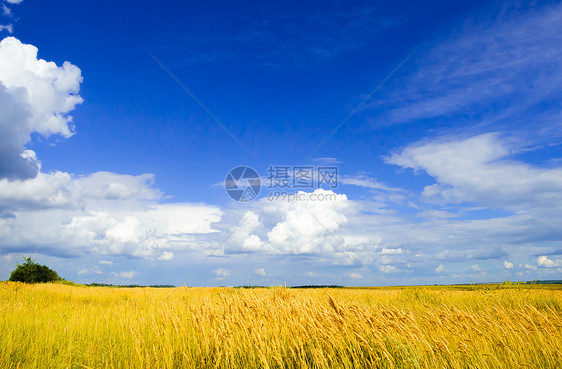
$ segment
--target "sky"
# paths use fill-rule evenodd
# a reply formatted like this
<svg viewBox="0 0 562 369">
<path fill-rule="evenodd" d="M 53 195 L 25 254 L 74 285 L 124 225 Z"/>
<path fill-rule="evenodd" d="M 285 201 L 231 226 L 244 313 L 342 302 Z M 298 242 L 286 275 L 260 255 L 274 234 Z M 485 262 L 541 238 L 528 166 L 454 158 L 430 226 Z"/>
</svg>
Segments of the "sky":
<svg viewBox="0 0 562 369">
<path fill-rule="evenodd" d="M 333 284 L 353 286 L 469 283 L 562 278 L 562 3 L 546 1 L 411 1 L 281 2 L 105 1 L 87 2 L 67 1 L 0 0 L 0 280 L 9 278 L 11 270 L 27 256 L 56 270 L 63 278 L 81 283 L 164 284 L 196 286 Z M 226 175 L 240 165 L 253 168 L 261 185 L 259 194 L 248 201 L 235 201 L 225 186 L 247 187 L 248 183 Z M 305 188 L 297 186 L 297 168 L 308 168 L 316 180 L 326 168 L 337 171 L 336 183 L 315 183 Z M 273 186 L 282 168 L 288 169 L 289 186 Z"/>
</svg>

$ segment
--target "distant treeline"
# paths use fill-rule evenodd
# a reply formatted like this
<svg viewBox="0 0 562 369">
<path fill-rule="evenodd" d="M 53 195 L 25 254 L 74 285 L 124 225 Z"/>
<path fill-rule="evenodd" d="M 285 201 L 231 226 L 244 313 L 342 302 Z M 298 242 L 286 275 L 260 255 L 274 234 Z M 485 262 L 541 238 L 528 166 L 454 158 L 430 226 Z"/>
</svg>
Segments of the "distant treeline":
<svg viewBox="0 0 562 369">
<path fill-rule="evenodd" d="M 300 286 L 293 286 L 290 288 L 298 288 L 302 289 L 309 288 L 344 288 L 344 286 L 336 285 L 302 285 Z"/>
<path fill-rule="evenodd" d="M 488 282 L 474 283 L 474 285 L 498 284 L 510 284 L 508 283 L 517 284 L 515 283 L 524 284 L 562 284 L 562 280 L 535 280 L 531 281 L 518 281 L 514 282 L 510 281 L 504 282 Z M 452 284 L 455 285 L 465 285 L 463 284 Z"/>
<path fill-rule="evenodd" d="M 102 287 L 125 288 L 144 288 L 148 287 L 155 288 L 174 288 L 177 286 L 171 285 L 138 285 L 134 284 L 126 285 L 121 285 L 101 283 L 92 283 L 90 284 L 85 284 L 86 286 L 93 287 Z M 296 288 L 300 289 L 311 288 L 309 289 L 318 288 L 344 288 L 344 286 L 336 285 L 302 285 L 300 286 L 291 286 L 286 288 Z M 241 286 L 234 286 L 233 288 L 249 289 L 260 288 L 271 288 L 277 286 L 270 286 L 248 285 L 243 285 Z"/>
<path fill-rule="evenodd" d="M 530 284 L 562 284 L 562 280 L 538 280 L 536 281 L 529 281 L 523 282 L 521 283 Z"/>
<path fill-rule="evenodd" d="M 295 288 L 299 289 L 310 288 L 344 288 L 344 286 L 336 285 L 303 285 L 299 286 L 290 286 L 286 288 Z M 257 288 L 268 288 L 277 287 L 275 286 L 267 286 L 247 285 L 244 285 L 240 286 L 234 286 L 234 288 L 250 289 Z"/>
<path fill-rule="evenodd" d="M 95 287 L 102 287 L 125 288 L 143 288 L 147 287 L 156 288 L 174 288 L 177 286 L 171 285 L 138 285 L 134 284 L 128 285 L 119 285 L 100 283 L 92 283 L 90 284 L 86 284 L 86 286 Z M 336 288 L 346 288 L 345 286 L 337 285 L 299 285 L 295 286 L 290 286 L 286 288 L 303 289 Z M 510 282 L 508 283 L 531 284 L 562 284 L 562 280 L 537 280 L 533 281 Z M 245 285 L 240 286 L 234 286 L 233 288 L 247 289 L 266 288 L 271 288 L 276 286 Z M 472 285 L 497 285 L 506 284 L 506 282 L 488 282 L 486 283 L 476 283 Z M 453 284 L 449 286 L 464 286 L 468 284 Z M 438 284 L 433 286 L 439 286 Z"/>
<path fill-rule="evenodd" d="M 130 285 L 119 285 L 100 283 L 93 283 L 89 284 L 86 284 L 86 286 L 95 287 L 103 287 L 124 288 L 142 288 L 146 287 L 157 288 L 173 288 L 176 286 L 172 285 L 147 285 L 149 286 L 142 285 L 138 285 L 134 284 Z"/>
</svg>

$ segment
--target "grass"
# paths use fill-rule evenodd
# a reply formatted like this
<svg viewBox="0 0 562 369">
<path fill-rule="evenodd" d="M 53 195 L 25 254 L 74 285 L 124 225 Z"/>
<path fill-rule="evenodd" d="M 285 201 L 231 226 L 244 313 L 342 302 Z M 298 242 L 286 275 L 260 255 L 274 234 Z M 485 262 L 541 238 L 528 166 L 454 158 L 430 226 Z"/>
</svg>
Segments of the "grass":
<svg viewBox="0 0 562 369">
<path fill-rule="evenodd" d="M 87 287 L 58 284 L 27 285 L 2 281 L 0 285 L 0 368 L 7 368 L 266 368 L 525 368 L 559 368 L 562 361 L 562 292 L 559 285 L 541 286 L 525 285 L 352 289 L 301 289 L 273 288 L 244 289 L 222 288 L 179 288 L 170 296 L 172 289 Z"/>
</svg>

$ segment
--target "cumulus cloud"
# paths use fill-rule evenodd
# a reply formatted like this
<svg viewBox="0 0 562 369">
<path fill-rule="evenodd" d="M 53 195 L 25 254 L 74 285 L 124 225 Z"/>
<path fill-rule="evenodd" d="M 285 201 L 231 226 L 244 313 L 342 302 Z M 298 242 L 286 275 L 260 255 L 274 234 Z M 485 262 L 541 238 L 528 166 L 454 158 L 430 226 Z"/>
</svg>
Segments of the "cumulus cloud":
<svg viewBox="0 0 562 369">
<path fill-rule="evenodd" d="M 313 255 L 316 262 L 332 265 L 349 265 L 355 263 L 355 257 L 370 268 L 384 274 L 402 271 L 404 276 L 413 273 L 424 273 L 435 268 L 435 260 L 441 261 L 443 274 L 448 263 L 466 262 L 468 270 L 475 261 L 500 260 L 508 256 L 531 257 L 537 246 L 528 243 L 544 237 L 544 226 L 537 228 L 537 218 L 524 213 L 483 219 L 463 219 L 439 214 L 432 217 L 428 215 L 421 220 L 408 218 L 392 212 L 373 212 L 372 202 L 366 201 L 348 200 L 346 195 L 338 195 L 341 203 L 287 202 L 260 200 L 248 205 L 249 210 L 243 214 L 225 210 L 225 220 L 233 224 L 232 215 L 236 214 L 236 221 L 246 219 L 232 235 L 225 248 L 225 253 L 243 253 L 289 255 L 305 259 Z M 291 229 L 283 233 L 291 236 L 276 244 L 272 230 L 286 227 Z M 321 226 L 313 228 L 317 223 L 310 213 L 324 215 L 324 224 L 332 225 L 329 231 Z M 557 227 L 553 221 L 551 231 L 556 232 Z M 306 230 L 301 232 L 299 226 Z M 299 215 L 292 218 L 293 213 Z M 553 233 L 552 238 L 558 237 Z"/>
<path fill-rule="evenodd" d="M 436 179 L 438 183 L 426 187 L 422 193 L 426 198 L 441 200 L 448 203 L 472 202 L 492 207 L 518 211 L 534 209 L 562 208 L 562 168 L 549 168 L 539 167 L 511 159 L 514 150 L 495 133 L 487 133 L 467 138 L 437 139 L 433 141 L 414 144 L 386 158 L 386 162 L 417 171 L 424 171 Z"/>
<path fill-rule="evenodd" d="M 24 180 L 19 179 L 15 180 L 0 179 L 0 209 L 9 209 L 13 211 L 29 209 L 70 208 L 83 208 L 86 204 L 95 202 L 100 208 L 110 203 L 116 205 L 147 200 L 158 200 L 162 195 L 160 191 L 153 187 L 154 177 L 150 174 L 146 174 L 135 176 L 104 172 L 98 172 L 83 176 L 74 176 L 70 174 L 56 171 L 49 173 L 38 173 L 35 178 Z"/>
<path fill-rule="evenodd" d="M 444 267 L 441 263 L 439 266 L 434 269 L 435 272 L 440 273 L 444 271 Z"/>
<path fill-rule="evenodd" d="M 550 259 L 546 256 L 539 256 L 537 259 L 537 264 L 542 267 L 549 268 L 558 267 L 562 266 L 562 260 L 559 259 L 555 260 Z"/>
<path fill-rule="evenodd" d="M 513 267 L 513 263 L 510 262 L 506 260 L 506 261 L 503 262 L 504 268 L 507 269 L 512 269 Z"/>
<path fill-rule="evenodd" d="M 91 205 L 86 199 L 84 208 L 34 210 L 14 212 L 15 216 L 11 218 L 0 218 L 0 238 L 2 242 L 1 251 L 8 252 L 18 251 L 27 252 L 40 250 L 45 253 L 62 256 L 85 255 L 92 253 L 100 255 L 129 255 L 150 258 L 159 253 L 161 260 L 170 260 L 172 250 L 192 249 L 202 246 L 192 236 L 217 232 L 211 225 L 221 220 L 221 210 L 212 206 L 185 204 L 155 204 L 140 203 L 137 210 L 130 204 L 125 208 L 119 208 L 113 203 L 101 208 L 94 200 Z"/>
<path fill-rule="evenodd" d="M 66 61 L 60 68 L 54 63 L 37 58 L 37 49 L 34 45 L 23 44 L 16 38 L 8 37 L 0 41 L 0 109 L 2 113 L 0 117 L 0 178 L 17 179 L 35 178 L 39 170 L 39 164 L 33 152 L 25 151 L 25 145 L 29 142 L 31 134 L 35 132 L 43 136 L 58 135 L 69 138 L 74 132 L 72 117 L 68 114 L 83 100 L 78 94 L 80 84 L 82 80 L 80 69 Z"/>
<path fill-rule="evenodd" d="M 254 274 L 261 276 L 265 276 L 266 274 L 266 272 L 264 268 L 258 268 L 254 270 Z"/>
<path fill-rule="evenodd" d="M 171 260 L 174 255 L 171 250 L 201 247 L 201 242 L 194 239 L 193 235 L 217 232 L 211 225 L 221 220 L 222 212 L 217 207 L 183 203 L 161 203 L 163 195 L 154 185 L 154 178 L 152 174 L 131 175 L 103 172 L 81 175 L 74 175 L 58 171 L 44 173 L 40 171 L 40 163 L 33 151 L 24 149 L 33 132 L 43 136 L 58 135 L 68 138 L 74 134 L 72 118 L 69 114 L 82 100 L 78 93 L 82 79 L 80 69 L 67 62 L 60 66 L 37 58 L 37 48 L 23 43 L 11 36 L 0 41 L 0 253 L 18 252 L 39 252 L 54 256 L 109 255 L 130 255 L 158 259 L 164 261 Z"/>
<path fill-rule="evenodd" d="M 453 220 L 429 218 L 423 225 L 425 229 L 415 227 L 405 232 L 416 232 L 419 240 L 432 240 L 437 244 L 443 245 L 444 250 L 437 255 L 447 261 L 461 261 L 469 259 L 497 259 L 516 254 L 530 258 L 534 249 L 538 249 L 544 241 L 559 241 L 562 237 L 558 224 L 562 221 L 560 210 L 562 206 L 562 168 L 558 167 L 534 165 L 515 160 L 514 156 L 525 148 L 496 133 L 487 133 L 469 137 L 446 137 L 412 144 L 386 158 L 386 162 L 429 174 L 437 183 L 424 187 L 421 198 L 427 203 L 439 205 L 458 206 L 461 213 L 471 211 L 467 203 L 486 210 L 501 209 L 506 213 L 501 216 L 486 216 L 482 219 Z M 446 242 L 454 238 L 455 244 L 464 246 L 464 250 L 455 250 Z"/>
<path fill-rule="evenodd" d="M 354 273 L 350 273 L 349 276 L 354 279 L 361 279 L 364 277 L 361 274 L 353 272 Z"/>
<path fill-rule="evenodd" d="M 259 235 L 256 234 L 263 226 L 259 216 L 255 211 L 246 211 L 238 224 L 230 229 L 230 242 L 226 251 L 231 253 L 254 252 L 266 251 L 265 243 L 262 240 Z"/>
<path fill-rule="evenodd" d="M 386 273 L 391 273 L 397 271 L 397 268 L 391 265 L 381 265 L 380 267 L 379 265 L 379 270 L 383 273 L 388 274 Z"/>
<path fill-rule="evenodd" d="M 168 251 L 164 251 L 158 258 L 158 260 L 163 261 L 169 261 L 173 259 L 174 257 L 174 256 L 173 252 Z"/>
<path fill-rule="evenodd" d="M 333 250 L 334 241 L 329 233 L 337 231 L 347 220 L 345 212 L 348 207 L 347 196 L 329 191 L 318 189 L 311 193 L 298 192 L 304 196 L 302 201 L 288 202 L 280 201 L 265 203 L 264 209 L 268 214 L 282 217 L 280 221 L 275 224 L 267 234 L 270 246 L 275 250 L 281 253 L 313 253 Z M 325 195 L 334 196 L 324 201 L 313 201 L 314 196 Z"/>
<path fill-rule="evenodd" d="M 225 251 L 233 253 L 240 252 L 256 252 L 282 254 L 297 254 L 331 252 L 334 248 L 336 242 L 330 233 L 338 231 L 347 221 L 345 213 L 349 205 L 346 195 L 337 194 L 330 190 L 317 189 L 310 193 L 301 191 L 297 193 L 298 201 L 284 201 L 280 199 L 273 201 L 264 198 L 253 204 L 251 210 L 246 211 L 239 226 L 230 228 L 235 230 Z"/>
<path fill-rule="evenodd" d="M 217 232 L 211 225 L 221 220 L 222 212 L 216 207 L 196 204 L 178 203 L 162 204 L 157 201 L 162 197 L 160 191 L 153 187 L 153 175 L 133 176 L 102 172 L 84 176 L 73 176 L 67 173 L 55 172 L 47 174 L 41 172 L 33 179 L 11 181 L 5 178 L 0 180 L 0 209 L 11 216 L 0 217 L 0 238 L 2 242 L 0 252 L 42 250 L 53 255 L 81 255 L 91 253 L 106 255 L 133 255 L 151 258 L 158 251 L 165 261 L 172 256 L 170 250 L 194 247 L 196 243 L 190 237 L 195 234 L 205 234 Z"/>
</svg>

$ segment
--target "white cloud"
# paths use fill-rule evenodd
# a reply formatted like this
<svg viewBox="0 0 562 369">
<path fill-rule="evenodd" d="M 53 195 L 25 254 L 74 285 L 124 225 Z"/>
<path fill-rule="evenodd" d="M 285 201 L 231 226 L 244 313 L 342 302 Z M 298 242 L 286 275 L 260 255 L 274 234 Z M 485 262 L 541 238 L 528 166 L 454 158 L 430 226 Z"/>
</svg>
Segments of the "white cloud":
<svg viewBox="0 0 562 369">
<path fill-rule="evenodd" d="M 83 274 L 88 273 L 88 269 L 82 269 L 78 271 L 78 274 Z"/>
<path fill-rule="evenodd" d="M 12 24 L 9 24 L 5 25 L 0 25 L 0 32 L 4 30 L 5 30 L 9 33 L 12 34 L 13 32 L 13 26 Z"/>
<path fill-rule="evenodd" d="M 3 14 L 4 16 L 8 16 L 8 17 L 12 16 L 12 13 L 10 8 L 9 8 L 4 4 L 2 4 L 2 8 Z"/>
<path fill-rule="evenodd" d="M 400 248 L 393 249 L 391 248 L 383 248 L 379 253 L 379 255 L 398 255 L 403 254 L 403 250 Z"/>
<path fill-rule="evenodd" d="M 318 205 L 311 202 L 291 203 L 271 202 L 263 199 L 248 205 L 246 212 L 247 220 L 232 236 L 225 249 L 226 253 L 241 253 L 292 255 L 307 258 L 313 256 L 318 263 L 335 266 L 353 264 L 353 259 L 344 249 L 341 244 L 366 265 L 382 273 L 388 273 L 404 270 L 404 277 L 414 274 L 424 273 L 435 268 L 432 264 L 438 259 L 441 263 L 443 276 L 448 272 L 448 263 L 477 262 L 483 260 L 502 260 L 507 256 L 522 258 L 536 253 L 539 247 L 530 243 L 544 237 L 545 226 L 537 227 L 537 218 L 525 213 L 480 219 L 470 219 L 471 211 L 480 211 L 486 207 L 463 207 L 454 210 L 456 217 L 446 216 L 426 216 L 421 220 L 404 217 L 395 212 L 381 211 L 373 212 L 373 203 L 369 201 L 348 200 L 346 195 L 340 210 L 333 216 L 345 216 L 345 221 L 335 222 L 330 233 L 321 228 L 315 230 L 311 229 L 314 223 L 307 223 L 304 217 L 309 216 L 309 221 L 315 222 L 307 211 L 322 211 L 330 215 L 334 204 L 320 204 L 327 208 L 313 209 L 311 205 Z M 270 242 L 271 231 L 280 224 L 288 223 L 305 228 L 309 233 L 291 230 L 285 234 L 301 236 L 287 239 L 289 245 L 280 245 Z M 244 218 L 238 211 L 225 210 L 225 220 L 230 224 L 235 224 Z M 291 212 L 297 212 L 300 217 L 288 218 Z M 557 230 L 556 222 L 551 222 L 552 232 Z M 317 247 L 309 247 L 310 239 L 313 245 L 321 245 Z M 481 273 L 478 278 L 486 278 Z M 249 243 L 257 247 L 248 247 Z"/>
<path fill-rule="evenodd" d="M 435 272 L 440 273 L 444 271 L 444 267 L 441 263 L 439 266 L 434 269 Z"/>
<path fill-rule="evenodd" d="M 100 259 L 99 264 L 108 265 L 112 265 L 115 264 L 111 261 L 107 260 L 101 260 Z"/>
<path fill-rule="evenodd" d="M 265 212 L 281 218 L 271 229 L 267 234 L 269 245 L 272 249 L 280 253 L 314 253 L 333 250 L 334 241 L 329 232 L 335 232 L 348 221 L 344 213 L 348 207 L 347 196 L 324 190 L 318 189 L 311 193 L 298 192 L 305 196 L 306 200 L 291 202 L 275 201 L 277 202 L 262 201 Z M 336 196 L 333 200 L 323 201 L 312 201 L 313 196 L 330 195 Z"/>
<path fill-rule="evenodd" d="M 503 264 L 505 269 L 512 269 L 513 267 L 513 263 L 512 263 L 508 261 L 504 261 Z"/>
<path fill-rule="evenodd" d="M 73 133 L 72 117 L 68 114 L 83 100 L 78 94 L 80 84 L 82 80 L 80 69 L 68 62 L 59 67 L 54 63 L 37 58 L 37 48 L 32 45 L 23 44 L 15 38 L 8 37 L 0 41 L 0 109 L 5 113 L 0 116 L 0 178 L 20 179 L 33 178 L 40 168 L 35 156 L 30 153 L 23 157 L 24 147 L 29 141 L 32 133 L 38 133 L 45 137 L 52 135 L 60 135 L 64 137 L 70 137 Z"/>
<path fill-rule="evenodd" d="M 265 276 L 266 274 L 266 272 L 264 268 L 258 268 L 254 270 L 254 274 L 261 276 Z"/>
<path fill-rule="evenodd" d="M 135 176 L 106 172 L 99 172 L 79 176 L 57 171 L 46 173 L 40 172 L 40 164 L 33 151 L 24 149 L 32 133 L 70 137 L 74 132 L 70 113 L 82 100 L 77 93 L 82 79 L 80 70 L 66 61 L 62 67 L 37 58 L 37 47 L 26 45 L 11 36 L 0 41 L 0 146 L 0 252 L 40 252 L 56 256 L 105 255 L 129 255 L 168 260 L 173 256 L 172 250 L 204 247 L 194 236 L 219 232 L 211 226 L 221 220 L 222 212 L 216 207 L 199 204 L 177 203 L 158 203 L 164 196 L 154 185 L 154 175 L 144 174 Z"/>
<path fill-rule="evenodd" d="M 23 0 L 6 0 L 8 3 L 13 4 L 19 4 L 23 2 Z"/>
<path fill-rule="evenodd" d="M 162 193 L 153 186 L 155 177 L 151 174 L 144 174 L 135 176 L 108 172 L 97 172 L 84 176 L 79 176 L 75 178 L 79 193 L 79 197 L 84 197 L 105 200 L 121 200 L 121 201 L 133 199 L 138 200 L 156 200 L 162 198 Z"/>
<path fill-rule="evenodd" d="M 136 273 L 135 271 L 129 271 L 125 272 L 126 271 L 122 272 L 116 273 L 115 272 L 111 274 L 115 277 L 118 277 L 130 279 L 134 277 Z"/>
<path fill-rule="evenodd" d="M 432 210 L 423 211 L 416 214 L 417 217 L 424 218 L 436 219 L 437 218 L 454 218 L 459 216 L 459 214 L 456 214 L 448 211 L 442 210 L 436 210 L 432 209 Z M 428 186 L 426 187 L 430 187 L 432 186 Z M 424 189 L 424 193 L 425 195 L 425 191 Z"/>
<path fill-rule="evenodd" d="M 229 251 L 234 252 L 253 252 L 264 251 L 265 245 L 259 236 L 254 233 L 257 230 L 263 226 L 258 215 L 253 211 L 246 211 L 241 220 L 242 223 L 237 225 L 237 228 L 233 227 L 230 231 L 233 232 L 230 237 L 231 241 L 231 246 L 229 247 Z"/>
<path fill-rule="evenodd" d="M 397 271 L 397 268 L 391 265 L 381 265 L 380 267 L 379 265 L 379 270 L 384 273 L 391 273 Z"/>
<path fill-rule="evenodd" d="M 75 178 L 65 173 L 56 172 L 51 174 L 41 173 L 35 178 L 24 181 L 0 180 L 0 210 L 5 209 L 11 216 L 0 218 L 0 239 L 2 243 L 0 250 L 11 250 L 29 251 L 29 245 L 34 245 L 47 253 L 58 255 L 80 255 L 92 253 L 100 255 L 132 255 L 151 258 L 155 253 L 177 249 L 200 247 L 200 242 L 193 239 L 193 235 L 217 232 L 211 225 L 221 220 L 222 212 L 217 207 L 184 203 L 160 204 L 151 199 L 160 197 L 160 193 L 150 185 L 152 176 L 129 176 L 116 174 Z M 111 188 L 127 187 L 127 192 L 115 192 Z"/>
<path fill-rule="evenodd" d="M 428 198 L 433 198 L 450 203 L 472 202 L 488 206 L 517 211 L 521 210 L 562 208 L 562 168 L 541 168 L 506 158 L 514 151 L 497 134 L 489 133 L 466 138 L 439 140 L 411 145 L 387 158 L 388 163 L 418 171 L 422 170 L 436 179 L 439 183 L 425 187 L 423 195 Z"/>
<path fill-rule="evenodd" d="M 558 259 L 554 260 L 550 259 L 546 256 L 539 256 L 537 259 L 537 264 L 542 267 L 549 268 L 558 267 L 562 266 L 562 260 Z"/>
<path fill-rule="evenodd" d="M 336 232 L 347 220 L 345 213 L 349 205 L 346 196 L 321 189 L 317 189 L 310 193 L 299 191 L 300 201 L 285 201 L 281 200 L 273 201 L 263 198 L 251 205 L 251 210 L 247 210 L 243 216 L 237 215 L 236 223 L 243 221 L 240 225 L 232 226 L 230 231 L 237 229 L 232 235 L 225 250 L 227 253 L 250 252 L 257 252 L 279 254 L 294 254 L 331 252 L 336 242 L 329 232 Z M 320 197 L 326 201 L 317 201 Z M 236 211 L 231 214 L 236 215 Z"/>
<path fill-rule="evenodd" d="M 313 162 L 318 165 L 334 165 L 341 164 L 341 161 L 334 157 L 321 157 L 313 159 Z"/>
<path fill-rule="evenodd" d="M 361 274 L 353 272 L 354 273 L 350 273 L 349 276 L 354 279 L 361 279 L 364 277 Z"/>
<path fill-rule="evenodd" d="M 478 264 L 473 264 L 475 265 L 472 265 L 470 269 L 472 270 L 470 271 L 474 271 L 477 272 L 481 271 L 481 269 Z"/>
<path fill-rule="evenodd" d="M 231 275 L 231 271 L 226 269 L 219 268 L 219 269 L 214 270 L 214 274 L 217 278 L 218 279 L 223 279 L 230 276 Z"/>
<path fill-rule="evenodd" d="M 173 259 L 174 257 L 174 256 L 173 252 L 168 251 L 164 251 L 158 258 L 158 260 L 163 261 L 169 261 Z"/>
<path fill-rule="evenodd" d="M 402 189 L 389 187 L 381 183 L 374 178 L 370 178 L 363 175 L 357 176 L 351 176 L 340 178 L 340 182 L 341 184 L 357 186 L 366 188 L 379 190 L 386 191 L 396 191 L 398 192 L 403 191 Z"/>
</svg>

